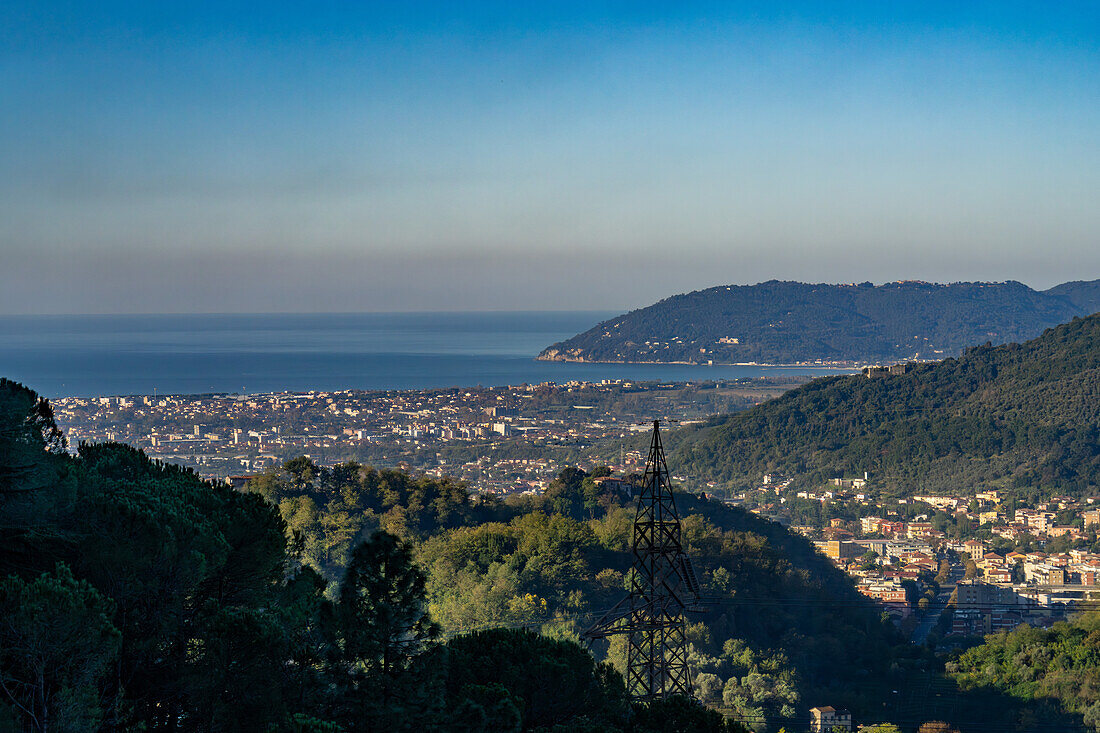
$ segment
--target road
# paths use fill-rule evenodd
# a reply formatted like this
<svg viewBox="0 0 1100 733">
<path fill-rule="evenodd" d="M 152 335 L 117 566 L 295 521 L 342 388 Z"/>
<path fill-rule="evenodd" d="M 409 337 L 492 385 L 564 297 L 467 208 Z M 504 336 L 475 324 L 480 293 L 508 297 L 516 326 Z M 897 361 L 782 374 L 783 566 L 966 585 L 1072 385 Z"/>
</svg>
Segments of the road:
<svg viewBox="0 0 1100 733">
<path fill-rule="evenodd" d="M 964 570 L 962 565 L 957 565 L 952 567 L 949 581 L 941 586 L 940 590 L 923 619 L 914 630 L 911 637 L 911 642 L 915 644 L 923 644 L 938 622 L 956 586 L 957 581 L 963 577 Z"/>
</svg>

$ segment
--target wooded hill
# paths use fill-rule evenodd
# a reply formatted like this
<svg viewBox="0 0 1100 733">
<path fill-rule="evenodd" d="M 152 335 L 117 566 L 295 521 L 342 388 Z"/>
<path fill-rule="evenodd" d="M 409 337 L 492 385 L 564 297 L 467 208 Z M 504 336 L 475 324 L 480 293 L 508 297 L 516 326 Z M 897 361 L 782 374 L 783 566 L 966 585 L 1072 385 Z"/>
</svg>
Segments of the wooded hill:
<svg viewBox="0 0 1100 733">
<path fill-rule="evenodd" d="M 1044 329 L 1100 310 L 1100 281 L 1065 283 L 1046 291 L 1036 291 L 1018 282 L 936 284 L 913 281 L 889 283 L 877 287 L 870 283 L 839 285 L 773 281 L 750 286 L 722 286 L 676 296 L 603 322 L 585 332 L 546 348 L 538 358 L 548 360 L 625 362 L 756 363 L 776 364 L 826 362 L 880 363 L 912 359 L 935 359 L 959 355 L 964 348 L 988 342 L 995 344 L 1014 342 L 1034 337 Z"/>
<path fill-rule="evenodd" d="M 970 694 L 1001 693 L 1017 700 L 1080 713 L 1088 730 L 1100 730 L 1100 612 L 1090 610 L 1066 622 L 1060 622 L 1046 630 L 1022 625 L 1010 632 L 988 635 L 984 643 L 966 651 L 947 663 L 947 669 L 961 688 Z M 1065 730 L 1075 730 L 1063 723 Z"/>
<path fill-rule="evenodd" d="M 1036 492 L 1096 493 L 1100 477 L 1100 314 L 1061 325 L 1026 343 L 971 348 L 962 357 L 911 366 L 909 373 L 871 378 L 861 375 L 821 378 L 740 414 L 715 419 L 697 429 L 685 429 L 671 436 L 676 447 L 669 461 L 676 471 L 737 486 L 757 483 L 765 472 L 777 472 L 815 482 L 832 477 L 870 474 L 877 483 L 903 491 L 1001 486 Z"/>
</svg>

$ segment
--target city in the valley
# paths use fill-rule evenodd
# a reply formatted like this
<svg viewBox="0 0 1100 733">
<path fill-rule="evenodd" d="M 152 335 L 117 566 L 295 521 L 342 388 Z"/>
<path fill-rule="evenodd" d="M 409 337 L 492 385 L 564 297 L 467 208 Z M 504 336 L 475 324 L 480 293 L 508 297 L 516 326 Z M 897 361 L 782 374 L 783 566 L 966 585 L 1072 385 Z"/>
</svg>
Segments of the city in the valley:
<svg viewBox="0 0 1100 733">
<path fill-rule="evenodd" d="M 807 381 L 806 377 L 769 377 L 718 382 L 688 383 L 635 383 L 623 380 L 411 391 L 349 391 L 229 395 L 127 396 L 53 399 L 54 410 L 74 446 L 81 441 L 119 441 L 142 448 L 149 456 L 191 467 L 203 477 L 217 479 L 254 474 L 303 454 L 323 466 L 350 460 L 466 479 L 479 490 L 500 494 L 540 490 L 563 466 L 590 463 L 594 447 L 610 450 L 624 467 L 641 468 L 644 461 L 632 436 L 645 431 L 655 415 L 684 424 L 715 414 L 742 410 Z"/>
</svg>

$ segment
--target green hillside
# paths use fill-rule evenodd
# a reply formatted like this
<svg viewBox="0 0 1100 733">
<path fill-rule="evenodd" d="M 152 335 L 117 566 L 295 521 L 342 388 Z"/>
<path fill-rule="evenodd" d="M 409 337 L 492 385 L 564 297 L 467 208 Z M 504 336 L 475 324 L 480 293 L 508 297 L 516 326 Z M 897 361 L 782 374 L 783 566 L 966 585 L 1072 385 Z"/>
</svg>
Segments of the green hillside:
<svg viewBox="0 0 1100 733">
<path fill-rule="evenodd" d="M 681 431 L 672 461 L 678 471 L 739 486 L 756 481 L 767 471 L 814 480 L 869 471 L 873 477 L 901 489 L 962 489 L 985 485 L 1092 494 L 1100 480 L 1100 314 L 1061 325 L 1024 344 L 976 347 L 957 358 L 913 366 L 907 374 L 872 378 L 861 375 L 819 379 L 743 413 L 716 420 L 696 430 Z"/>
<path fill-rule="evenodd" d="M 1010 632 L 988 635 L 984 643 L 966 651 L 948 663 L 947 668 L 962 689 L 970 693 L 1001 693 L 1019 701 L 1076 712 L 1083 717 L 1083 723 L 1093 729 L 1100 729 L 1100 613 L 1090 610 L 1066 622 L 1059 622 L 1049 629 L 1038 629 L 1023 625 Z"/>
<path fill-rule="evenodd" d="M 877 363 L 913 359 L 936 359 L 960 354 L 964 348 L 982 343 L 1007 343 L 1035 337 L 1044 329 L 1100 310 L 1100 280 L 1068 283 L 1040 292 L 1017 282 L 936 284 L 910 281 L 883 284 L 838 285 L 772 281 L 750 286 L 723 286 L 670 297 L 655 304 L 606 321 L 585 332 L 545 349 L 539 358 L 553 360 L 718 363 L 796 363 L 816 361 Z"/>
<path fill-rule="evenodd" d="M 356 538 L 380 528 L 401 534 L 417 547 L 416 557 L 427 573 L 428 608 L 445 633 L 472 632 L 499 626 L 524 626 L 573 640 L 606 609 L 622 597 L 629 567 L 633 509 L 618 492 L 602 490 L 583 470 L 565 469 L 542 496 L 506 503 L 470 496 L 457 484 L 345 464 L 326 470 L 299 459 L 254 481 L 253 488 L 278 504 L 290 530 L 300 537 L 304 560 L 332 578 L 338 577 Z M 701 696 L 712 706 L 731 714 L 776 721 L 805 715 L 806 708 L 823 701 L 873 713 L 887 686 L 901 679 L 889 671 L 892 659 L 913 654 L 875 604 L 856 592 L 850 580 L 801 537 L 745 511 L 684 494 L 678 498 L 686 543 L 713 606 L 691 619 L 692 666 Z M 600 644 L 594 651 L 622 667 L 624 651 L 620 643 Z"/>
<path fill-rule="evenodd" d="M 690 616 L 688 635 L 695 693 L 709 706 L 759 732 L 806 730 L 808 708 L 828 704 L 850 708 L 859 722 L 892 721 L 910 733 L 929 720 L 951 720 L 963 730 L 1029 731 L 1027 723 L 1040 714 L 1059 730 L 1078 730 L 1081 717 L 1040 701 L 1011 697 L 996 689 L 961 693 L 928 648 L 910 646 L 883 617 L 881 607 L 856 592 L 850 579 L 814 549 L 809 540 L 747 512 L 688 494 L 677 494 L 685 545 L 698 570 L 710 608 Z M 541 496 L 506 503 L 470 496 L 454 484 L 348 464 L 325 470 L 300 459 L 259 479 L 254 486 L 278 503 L 291 531 L 301 540 L 304 561 L 334 578 L 339 575 L 355 538 L 383 529 L 403 533 L 425 573 L 428 611 L 445 634 L 479 635 L 500 628 L 536 630 L 551 639 L 572 640 L 624 593 L 634 508 L 615 492 L 604 492 L 583 470 L 565 469 Z M 622 636 L 593 647 L 595 657 L 621 669 L 626 657 Z"/>
</svg>

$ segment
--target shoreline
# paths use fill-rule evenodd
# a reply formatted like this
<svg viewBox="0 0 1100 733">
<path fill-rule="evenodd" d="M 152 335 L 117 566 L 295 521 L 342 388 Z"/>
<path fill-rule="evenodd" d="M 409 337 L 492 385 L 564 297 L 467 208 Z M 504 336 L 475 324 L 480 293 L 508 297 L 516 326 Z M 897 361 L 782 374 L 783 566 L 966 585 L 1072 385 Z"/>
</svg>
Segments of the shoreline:
<svg viewBox="0 0 1100 733">
<path fill-rule="evenodd" d="M 690 366 L 703 368 L 710 367 L 728 367 L 732 366 L 774 368 L 805 368 L 839 370 L 860 370 L 873 364 L 862 362 L 833 362 L 815 363 L 811 362 L 779 363 L 747 362 L 715 362 L 708 364 L 690 361 L 674 361 L 602 360 L 554 357 L 549 358 L 541 356 L 535 356 L 535 361 L 586 364 L 660 365 L 667 365 Z"/>
</svg>

